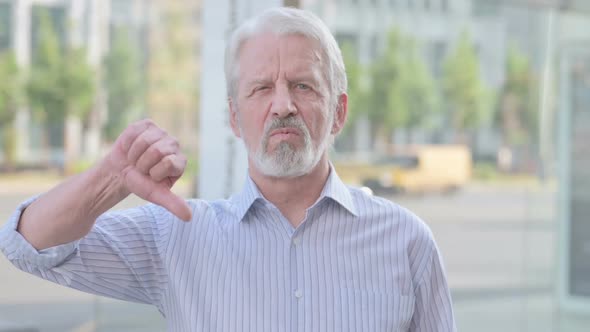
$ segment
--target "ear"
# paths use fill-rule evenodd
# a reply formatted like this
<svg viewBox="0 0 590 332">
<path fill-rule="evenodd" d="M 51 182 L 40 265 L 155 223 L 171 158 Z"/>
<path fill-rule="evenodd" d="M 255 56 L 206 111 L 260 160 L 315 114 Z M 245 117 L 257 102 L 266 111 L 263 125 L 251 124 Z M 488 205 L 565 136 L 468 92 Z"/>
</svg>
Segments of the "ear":
<svg viewBox="0 0 590 332">
<path fill-rule="evenodd" d="M 335 113 L 334 114 L 334 120 L 331 132 L 333 135 L 337 135 L 343 128 L 346 122 L 348 110 L 348 97 L 346 93 L 342 93 L 338 98 L 338 101 Z"/>
<path fill-rule="evenodd" d="M 238 111 L 237 107 L 231 98 L 228 98 L 228 103 L 230 115 L 230 124 L 233 132 L 236 137 L 241 138 L 241 134 L 239 124 L 239 118 Z"/>
</svg>

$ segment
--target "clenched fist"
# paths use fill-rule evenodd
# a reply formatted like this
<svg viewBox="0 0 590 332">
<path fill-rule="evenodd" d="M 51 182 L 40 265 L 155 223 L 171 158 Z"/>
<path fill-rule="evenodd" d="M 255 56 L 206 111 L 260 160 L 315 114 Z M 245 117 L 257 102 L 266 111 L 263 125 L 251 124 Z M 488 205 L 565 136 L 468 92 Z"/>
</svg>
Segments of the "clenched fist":
<svg viewBox="0 0 590 332">
<path fill-rule="evenodd" d="M 170 189 L 182 175 L 185 169 L 187 161 L 185 156 L 181 152 L 177 140 L 160 128 L 152 120 L 143 120 L 132 124 L 119 136 L 109 154 L 105 159 L 111 169 L 121 180 L 122 185 L 127 194 L 132 193 L 148 201 L 162 206 L 181 219 L 187 221 L 191 221 L 192 215 L 188 205 L 183 199 L 172 193 Z"/>
</svg>

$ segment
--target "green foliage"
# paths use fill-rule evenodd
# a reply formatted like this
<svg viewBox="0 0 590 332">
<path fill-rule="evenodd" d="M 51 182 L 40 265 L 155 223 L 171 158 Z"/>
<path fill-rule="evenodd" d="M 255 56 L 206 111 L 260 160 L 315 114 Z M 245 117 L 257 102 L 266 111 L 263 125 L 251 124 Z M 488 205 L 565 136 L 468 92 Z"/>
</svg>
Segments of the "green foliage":
<svg viewBox="0 0 590 332">
<path fill-rule="evenodd" d="M 389 133 L 396 127 L 403 123 L 399 120 L 405 116 L 402 112 L 405 111 L 401 105 L 402 98 L 403 98 L 400 86 L 403 79 L 402 74 L 404 64 L 402 54 L 404 45 L 402 38 L 397 30 L 389 32 L 387 45 L 385 53 L 375 61 L 371 69 L 372 84 L 371 95 L 371 101 L 369 109 L 369 118 L 376 131 L 385 131 Z"/>
<path fill-rule="evenodd" d="M 496 117 L 496 124 L 501 128 L 506 145 L 518 145 L 529 144 L 535 141 L 538 133 L 538 87 L 536 75 L 533 72 L 528 58 L 514 47 L 510 47 L 508 51 L 506 61 L 506 77 L 498 101 Z"/>
<path fill-rule="evenodd" d="M 68 114 L 79 118 L 84 119 L 90 111 L 94 99 L 95 87 L 94 72 L 88 64 L 83 49 L 68 49 L 64 51 L 60 49 L 56 33 L 46 11 L 40 11 L 39 43 L 37 51 L 34 57 L 27 89 L 30 104 L 38 117 L 47 123 L 63 124 Z"/>
<path fill-rule="evenodd" d="M 436 92 L 434 82 L 431 75 L 419 54 L 416 43 L 412 39 L 402 36 L 396 29 L 389 32 L 386 50 L 383 55 L 378 58 L 372 67 L 372 84 L 369 113 L 369 117 L 374 128 L 387 137 L 397 128 L 415 128 L 425 125 L 427 120 L 436 110 Z"/>
<path fill-rule="evenodd" d="M 166 8 L 162 8 L 160 26 L 151 37 L 150 56 L 148 71 L 148 86 L 149 92 L 147 100 L 150 111 L 165 114 L 166 118 L 180 122 L 184 121 L 184 113 L 193 112 L 198 107 L 199 99 L 199 94 L 197 78 L 197 69 L 194 57 L 194 49 L 195 37 L 193 29 L 191 10 L 192 6 L 189 2 L 183 0 L 182 5 L 170 6 Z"/>
<path fill-rule="evenodd" d="M 9 167 L 14 165 L 16 161 L 16 149 L 17 139 L 14 122 L 18 106 L 22 103 L 23 91 L 22 80 L 22 76 L 15 58 L 12 52 L 0 53 L 0 132 L 2 136 L 0 139 L 3 143 L 0 150 L 3 152 L 5 160 Z"/>
<path fill-rule="evenodd" d="M 69 114 L 81 119 L 85 119 L 90 111 L 92 107 L 95 97 L 96 87 L 95 74 L 93 69 L 89 65 L 86 59 L 86 50 L 80 49 L 71 49 L 67 51 L 67 56 L 62 63 L 62 72 L 61 81 L 63 88 L 63 98 L 67 106 L 67 110 Z"/>
<path fill-rule="evenodd" d="M 489 112 L 488 94 L 487 93 L 480 75 L 479 61 L 468 34 L 465 31 L 460 37 L 456 48 L 444 63 L 443 92 L 452 121 L 455 130 L 473 129 L 478 127 L 486 118 Z"/>
<path fill-rule="evenodd" d="M 490 181 L 498 179 L 499 173 L 496 166 L 492 163 L 486 162 L 479 162 L 474 165 L 473 172 L 473 178 L 477 180 Z"/>
<path fill-rule="evenodd" d="M 0 53 L 0 128 L 7 125 L 11 125 L 14 120 L 18 106 L 22 101 L 22 76 L 15 58 L 12 52 Z"/>
<path fill-rule="evenodd" d="M 404 74 L 405 81 L 403 85 L 403 95 L 405 99 L 405 105 L 407 114 L 404 125 L 409 129 L 421 127 L 428 125 L 428 121 L 434 113 L 438 111 L 437 107 L 438 105 L 436 90 L 434 81 L 431 74 L 421 58 L 418 54 L 416 46 L 412 41 L 408 41 L 408 46 L 407 50 L 408 54 Z"/>
<path fill-rule="evenodd" d="M 143 88 L 141 74 L 139 67 L 139 55 L 136 48 L 132 46 L 128 29 L 119 28 L 115 30 L 113 45 L 110 52 L 104 61 L 105 79 L 105 86 L 108 96 L 108 118 L 104 128 L 104 132 L 107 140 L 114 141 L 123 130 L 128 123 L 131 111 L 138 106 L 142 99 Z"/>
<path fill-rule="evenodd" d="M 347 92 L 348 96 L 348 116 L 346 128 L 352 128 L 360 115 L 367 112 L 366 100 L 367 98 L 367 93 L 363 83 L 365 73 L 363 67 L 359 62 L 355 50 L 351 44 L 347 43 L 342 46 L 342 53 L 347 74 L 348 86 Z"/>
</svg>

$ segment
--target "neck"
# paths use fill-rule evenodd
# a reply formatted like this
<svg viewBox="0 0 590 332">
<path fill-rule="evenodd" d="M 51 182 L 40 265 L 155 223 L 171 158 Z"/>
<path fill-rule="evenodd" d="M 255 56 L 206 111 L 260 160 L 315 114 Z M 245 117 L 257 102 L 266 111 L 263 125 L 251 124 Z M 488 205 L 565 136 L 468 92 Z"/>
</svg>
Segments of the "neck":
<svg viewBox="0 0 590 332">
<path fill-rule="evenodd" d="M 307 209 L 317 201 L 323 189 L 329 175 L 330 169 L 328 160 L 326 155 L 324 155 L 310 173 L 297 177 L 284 178 L 270 177 L 260 173 L 250 162 L 249 175 L 256 184 L 262 195 L 269 201 L 274 204 L 289 221 L 296 227 L 301 223 Z"/>
</svg>

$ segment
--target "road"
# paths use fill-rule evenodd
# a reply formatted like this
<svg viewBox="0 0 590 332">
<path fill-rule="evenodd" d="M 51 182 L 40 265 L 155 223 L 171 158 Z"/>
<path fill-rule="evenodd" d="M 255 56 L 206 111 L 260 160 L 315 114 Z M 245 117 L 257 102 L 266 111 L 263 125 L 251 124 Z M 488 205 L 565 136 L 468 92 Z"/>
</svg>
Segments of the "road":
<svg viewBox="0 0 590 332">
<path fill-rule="evenodd" d="M 590 318 L 560 313 L 555 295 L 557 256 L 557 232 L 555 191 L 551 185 L 529 185 L 483 184 L 471 184 L 460 192 L 450 195 L 403 196 L 389 198 L 415 212 L 431 227 L 443 255 L 453 296 L 458 325 L 461 331 L 568 332 L 586 331 L 590 323 Z M 3 322 L 32 327 L 44 332 L 63 331 L 93 331 L 96 316 L 100 322 L 98 331 L 161 331 L 165 329 L 164 322 L 155 309 L 144 306 L 126 304 L 116 301 L 101 299 L 61 288 L 16 271 L 2 256 L 0 261 L 0 332 Z M 35 192 L 31 190 L 9 191 L 5 186 L 0 191 L 0 225 L 4 222 L 18 203 Z M 137 199 L 128 199 L 120 207 L 136 205 L 142 203 Z"/>
</svg>

